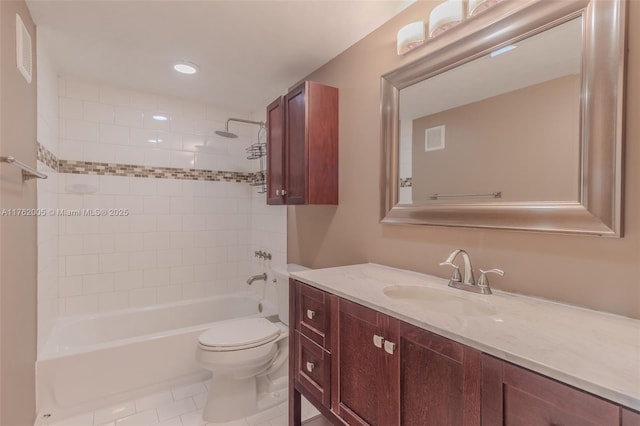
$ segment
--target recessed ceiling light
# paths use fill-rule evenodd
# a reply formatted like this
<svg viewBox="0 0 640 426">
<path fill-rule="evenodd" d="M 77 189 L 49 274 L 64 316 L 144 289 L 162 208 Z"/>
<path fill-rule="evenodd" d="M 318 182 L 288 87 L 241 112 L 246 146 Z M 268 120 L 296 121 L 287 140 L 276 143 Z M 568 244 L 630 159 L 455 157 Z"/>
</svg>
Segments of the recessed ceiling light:
<svg viewBox="0 0 640 426">
<path fill-rule="evenodd" d="M 161 114 L 154 114 L 152 118 L 157 121 L 167 121 L 169 117 L 167 115 Z"/>
<path fill-rule="evenodd" d="M 173 68 L 178 72 L 183 74 L 187 74 L 189 75 L 197 73 L 199 67 L 195 64 L 187 62 L 180 62 L 175 64 L 174 64 Z"/>
</svg>

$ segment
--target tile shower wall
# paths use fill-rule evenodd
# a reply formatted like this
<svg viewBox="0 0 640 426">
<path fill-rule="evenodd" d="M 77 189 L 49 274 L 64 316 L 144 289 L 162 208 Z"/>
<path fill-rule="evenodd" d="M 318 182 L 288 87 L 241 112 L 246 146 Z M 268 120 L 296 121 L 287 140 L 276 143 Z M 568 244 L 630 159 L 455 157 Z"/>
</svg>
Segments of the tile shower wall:
<svg viewBox="0 0 640 426">
<path fill-rule="evenodd" d="M 58 313 L 58 218 L 52 215 L 38 216 L 37 221 L 38 265 L 38 298 L 37 305 L 38 327 L 38 350 L 43 347 L 55 323 Z M 56 155 L 58 151 L 58 91 L 57 74 L 49 55 L 49 51 L 45 40 L 39 39 L 37 45 L 37 80 L 38 84 L 37 103 L 37 139 L 40 145 Z M 48 175 L 47 180 L 37 179 L 37 198 L 38 206 L 45 206 L 49 208 L 58 209 L 58 175 L 54 167 L 40 160 L 40 155 L 37 164 L 38 170 Z"/>
<path fill-rule="evenodd" d="M 245 280 L 253 266 L 253 247 L 274 251 L 282 260 L 286 237 L 282 225 L 287 219 L 280 218 L 280 227 L 267 239 L 260 237 L 259 243 L 252 242 L 255 221 L 264 223 L 270 219 L 253 219 L 254 204 L 264 204 L 264 196 L 254 196 L 255 189 L 246 183 L 201 181 L 124 176 L 60 173 L 59 178 L 59 207 L 64 213 L 86 209 L 125 209 L 128 216 L 59 216 L 59 315 L 73 315 L 157 304 L 242 290 L 246 290 Z M 246 159 L 245 148 L 256 140 L 258 127 L 239 124 L 231 129 L 241 136 L 237 139 L 227 139 L 216 136 L 214 130 L 224 128 L 226 118 L 243 114 L 218 111 L 209 106 L 172 98 L 91 83 L 73 78 L 61 77 L 59 81 L 60 144 L 58 157 L 63 160 L 224 171 L 251 172 L 258 170 L 258 162 Z M 170 117 L 163 123 L 150 118 L 159 112 Z M 286 215 L 284 208 L 276 212 L 261 212 L 259 216 Z"/>
</svg>

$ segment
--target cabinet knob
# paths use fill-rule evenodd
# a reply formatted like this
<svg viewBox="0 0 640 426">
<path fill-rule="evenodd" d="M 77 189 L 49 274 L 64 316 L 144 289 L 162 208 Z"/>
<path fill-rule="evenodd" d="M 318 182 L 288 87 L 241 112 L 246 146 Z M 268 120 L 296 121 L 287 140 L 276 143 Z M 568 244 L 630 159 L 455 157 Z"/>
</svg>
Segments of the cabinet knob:
<svg viewBox="0 0 640 426">
<path fill-rule="evenodd" d="M 388 341 L 384 341 L 384 348 L 386 352 L 392 355 L 393 355 L 395 348 L 395 343 L 391 342 L 387 340 Z"/>
<path fill-rule="evenodd" d="M 287 191 L 283 189 L 281 191 L 281 195 L 284 196 L 287 194 Z"/>
<path fill-rule="evenodd" d="M 314 319 L 316 312 L 310 309 L 307 309 L 306 314 L 307 318 L 310 319 Z"/>
<path fill-rule="evenodd" d="M 280 196 L 280 190 L 278 189 L 277 188 L 275 192 L 277 196 Z"/>
<path fill-rule="evenodd" d="M 382 348 L 385 341 L 384 337 L 377 335 L 374 334 L 373 337 L 373 341 L 374 345 L 378 348 Z"/>
<path fill-rule="evenodd" d="M 315 368 L 315 364 L 312 362 L 306 362 L 306 370 L 311 373 L 314 369 Z"/>
</svg>

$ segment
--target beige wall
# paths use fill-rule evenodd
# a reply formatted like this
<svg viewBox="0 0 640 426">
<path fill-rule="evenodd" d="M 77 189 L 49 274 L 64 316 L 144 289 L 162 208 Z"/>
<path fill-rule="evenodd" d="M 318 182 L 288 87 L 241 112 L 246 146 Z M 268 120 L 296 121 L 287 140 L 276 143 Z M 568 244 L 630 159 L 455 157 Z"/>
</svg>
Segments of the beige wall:
<svg viewBox="0 0 640 426">
<path fill-rule="evenodd" d="M 0 345 L 1 350 L 0 369 L 0 424 L 4 426 L 32 425 L 35 418 L 36 301 L 36 217 L 0 216 Z M 16 68 L 15 51 L 15 14 L 19 13 L 30 33 L 35 46 L 35 29 L 24 1 L 13 1 L 1 0 L 0 8 L 0 154 L 13 156 L 35 168 L 36 163 L 36 90 L 35 71 L 31 85 L 27 83 Z M 23 208 L 36 208 L 36 181 L 22 183 L 20 170 L 3 163 L 0 167 L 0 209 Z"/>
<path fill-rule="evenodd" d="M 575 201 L 579 199 L 578 181 L 579 161 L 580 79 L 575 75 L 569 75 L 413 120 L 412 181 L 412 199 L 417 202 L 428 200 L 431 194 L 479 194 L 502 191 L 502 198 L 485 201 L 527 201 L 536 200 L 559 201 Z M 425 129 L 445 125 L 445 149 L 425 152 Z M 458 197 L 456 201 L 469 202 Z"/>
<path fill-rule="evenodd" d="M 450 270 L 437 266 L 454 248 L 464 248 L 470 252 L 475 268 L 502 267 L 506 272 L 504 277 L 491 278 L 494 287 L 510 291 L 547 298 L 640 318 L 640 168 L 634 166 L 640 163 L 640 121 L 634 118 L 640 115 L 640 20 L 640 2 L 630 2 L 628 74 L 626 103 L 627 109 L 626 146 L 625 237 L 621 239 L 491 230 L 385 225 L 380 225 L 380 181 L 381 157 L 379 107 L 380 75 L 417 58 L 421 54 L 419 49 L 401 58 L 395 55 L 395 37 L 398 30 L 407 23 L 426 18 L 434 2 L 418 2 L 363 40 L 312 74 L 311 79 L 340 88 L 340 193 L 339 206 L 303 206 L 289 207 L 288 230 L 289 261 L 316 268 L 367 262 L 375 262 L 448 278 Z"/>
</svg>

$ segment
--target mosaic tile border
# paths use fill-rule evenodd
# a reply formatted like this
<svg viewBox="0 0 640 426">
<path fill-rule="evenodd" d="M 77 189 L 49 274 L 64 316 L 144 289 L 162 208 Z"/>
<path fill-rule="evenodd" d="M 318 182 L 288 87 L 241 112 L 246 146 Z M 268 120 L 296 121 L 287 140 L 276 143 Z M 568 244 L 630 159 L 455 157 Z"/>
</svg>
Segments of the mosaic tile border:
<svg viewBox="0 0 640 426">
<path fill-rule="evenodd" d="M 72 161 L 59 159 L 44 146 L 38 143 L 38 160 L 60 173 L 111 176 L 134 177 L 187 180 L 211 181 L 245 183 L 258 185 L 264 182 L 264 174 L 260 172 L 243 172 L 189 169 L 165 167 L 159 167 L 113 163 L 78 161 Z"/>
<path fill-rule="evenodd" d="M 56 156 L 43 145 L 38 142 L 37 145 L 37 160 L 42 162 L 47 166 L 56 171 L 58 171 L 58 160 Z"/>
<path fill-rule="evenodd" d="M 401 178 L 399 179 L 401 188 L 408 187 L 412 187 L 412 177 L 408 177 L 406 178 Z"/>
</svg>

